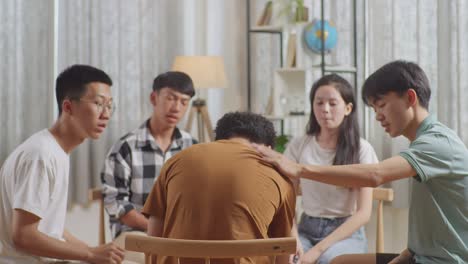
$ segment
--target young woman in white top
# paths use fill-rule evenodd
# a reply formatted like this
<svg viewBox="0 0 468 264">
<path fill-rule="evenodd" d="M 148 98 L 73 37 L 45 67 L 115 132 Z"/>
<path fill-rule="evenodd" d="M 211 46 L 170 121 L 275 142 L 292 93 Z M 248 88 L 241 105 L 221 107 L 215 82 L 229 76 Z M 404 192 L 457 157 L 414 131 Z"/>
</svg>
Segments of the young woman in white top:
<svg viewBox="0 0 468 264">
<path fill-rule="evenodd" d="M 370 218 L 372 207 L 372 188 L 348 188 L 335 186 L 300 178 L 300 185 L 302 196 L 303 212 L 297 230 L 293 232 L 298 236 L 298 246 L 304 250 L 300 254 L 299 263 L 314 263 L 323 264 L 328 263 L 335 257 L 343 254 L 358 253 L 365 253 L 367 249 L 367 242 L 363 226 Z M 360 138 L 356 110 L 356 104 L 352 87 L 348 81 L 334 73 L 322 77 L 312 87 L 310 94 L 310 101 L 312 109 L 307 127 L 307 134 L 301 137 L 293 139 L 285 151 L 285 155 L 298 163 L 320 165 L 339 165 L 359 163 L 374 163 L 378 162 L 376 155 L 371 145 L 365 140 Z"/>
</svg>

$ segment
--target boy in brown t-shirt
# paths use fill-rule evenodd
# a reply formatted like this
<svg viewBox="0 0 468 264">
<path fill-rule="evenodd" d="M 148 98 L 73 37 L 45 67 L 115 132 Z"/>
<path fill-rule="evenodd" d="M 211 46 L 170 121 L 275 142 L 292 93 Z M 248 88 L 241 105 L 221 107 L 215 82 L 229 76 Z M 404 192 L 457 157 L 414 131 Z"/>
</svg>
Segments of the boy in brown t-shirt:
<svg viewBox="0 0 468 264">
<path fill-rule="evenodd" d="M 220 119 L 216 128 L 216 142 L 195 145 L 177 154 L 166 163 L 147 200 L 142 212 L 150 217 L 148 229 L 148 235 L 172 238 L 212 240 L 224 240 L 251 239 L 290 236 L 295 211 L 295 194 L 290 181 L 284 178 L 272 168 L 261 163 L 260 157 L 250 146 L 251 141 L 273 147 L 275 135 L 273 125 L 265 118 L 255 114 L 243 112 L 227 113 Z M 241 263 L 268 263 L 268 258 L 244 258 Z M 157 263 L 175 263 L 175 259 L 168 257 L 159 257 Z M 185 260 L 180 263 L 203 263 L 203 260 Z M 222 263 L 234 263 L 234 260 L 226 260 Z M 287 263 L 287 256 L 279 263 Z"/>
</svg>

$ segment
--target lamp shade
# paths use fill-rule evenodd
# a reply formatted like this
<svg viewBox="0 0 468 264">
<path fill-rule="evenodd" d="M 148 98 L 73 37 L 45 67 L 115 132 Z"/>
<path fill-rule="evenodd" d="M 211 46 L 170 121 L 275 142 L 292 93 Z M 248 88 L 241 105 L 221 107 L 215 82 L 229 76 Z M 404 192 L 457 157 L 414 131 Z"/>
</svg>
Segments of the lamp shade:
<svg viewBox="0 0 468 264">
<path fill-rule="evenodd" d="M 178 71 L 183 72 L 187 74 L 192 78 L 194 85 L 195 89 L 214 88 L 225 88 L 227 84 L 226 76 L 224 66 L 223 58 L 219 56 L 176 56 L 173 64 L 172 71 Z"/>
</svg>

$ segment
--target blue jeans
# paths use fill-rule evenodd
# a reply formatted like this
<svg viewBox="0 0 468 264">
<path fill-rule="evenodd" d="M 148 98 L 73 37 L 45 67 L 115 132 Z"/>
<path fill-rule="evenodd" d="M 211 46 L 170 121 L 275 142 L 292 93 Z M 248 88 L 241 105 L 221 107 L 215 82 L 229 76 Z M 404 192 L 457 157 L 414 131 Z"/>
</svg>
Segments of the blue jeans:
<svg viewBox="0 0 468 264">
<path fill-rule="evenodd" d="M 322 240 L 348 219 L 348 217 L 338 218 L 333 219 L 313 217 L 307 215 L 303 212 L 298 228 L 299 238 L 303 247 L 304 253 L 314 246 Z M 337 256 L 345 254 L 354 254 L 367 253 L 367 241 L 364 230 L 364 227 L 361 227 L 349 237 L 342 240 L 332 245 L 321 255 L 317 261 L 317 264 L 328 264 L 331 260 Z"/>
</svg>

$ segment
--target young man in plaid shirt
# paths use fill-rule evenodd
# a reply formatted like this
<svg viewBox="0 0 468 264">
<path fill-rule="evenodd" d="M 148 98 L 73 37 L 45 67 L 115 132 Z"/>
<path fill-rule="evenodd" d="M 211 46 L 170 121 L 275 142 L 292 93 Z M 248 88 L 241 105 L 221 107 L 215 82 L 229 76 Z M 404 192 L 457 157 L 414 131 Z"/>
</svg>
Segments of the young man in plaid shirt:
<svg viewBox="0 0 468 264">
<path fill-rule="evenodd" d="M 150 118 L 143 123 L 140 127 L 124 136 L 112 146 L 106 158 L 103 170 L 101 174 L 105 206 L 110 218 L 110 223 L 113 237 L 118 245 L 124 245 L 125 237 L 128 232 L 146 232 L 148 221 L 140 212 L 153 185 L 164 163 L 175 154 L 197 142 L 190 134 L 177 128 L 177 124 L 187 111 L 191 97 L 195 94 L 191 78 L 185 73 L 172 71 L 161 74 L 155 78 L 150 99 L 153 106 L 153 112 Z M 125 260 L 144 262 L 144 254 L 126 252 Z"/>
</svg>

